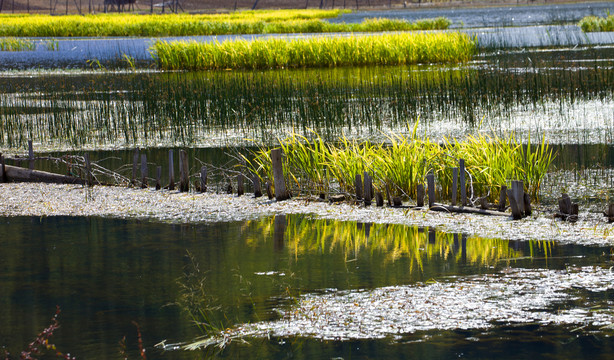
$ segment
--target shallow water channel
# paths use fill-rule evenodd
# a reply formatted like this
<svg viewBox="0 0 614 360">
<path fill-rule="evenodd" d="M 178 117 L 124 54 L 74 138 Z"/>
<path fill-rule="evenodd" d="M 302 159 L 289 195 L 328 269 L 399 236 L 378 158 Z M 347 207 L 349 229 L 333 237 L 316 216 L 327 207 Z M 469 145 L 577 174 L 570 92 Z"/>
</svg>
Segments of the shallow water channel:
<svg viewBox="0 0 614 360">
<path fill-rule="evenodd" d="M 216 355 L 232 358 L 390 358 L 411 352 L 423 358 L 459 357 L 482 358 L 550 355 L 559 358 L 607 358 L 613 345 L 607 326 L 613 317 L 609 308 L 612 294 L 611 247 L 560 246 L 555 242 L 519 241 L 477 238 L 414 227 L 322 220 L 293 215 L 243 222 L 190 225 L 172 225 L 146 222 L 91 218 L 6 218 L 0 219 L 1 245 L 0 341 L 12 355 L 25 348 L 48 323 L 58 304 L 62 311 L 59 317 L 60 327 L 50 339 L 59 350 L 81 358 L 119 358 L 122 338 L 130 357 L 138 357 L 137 329 L 133 322 L 138 323 L 148 358 L 199 358 Z M 210 321 L 214 327 L 240 333 L 251 326 L 266 330 L 232 340 L 223 351 L 213 347 L 197 351 L 173 350 L 181 344 L 197 341 L 203 333 L 194 326 L 193 321 Z M 315 332 L 295 318 L 307 302 L 310 312 L 321 306 L 327 312 L 316 317 L 326 323 Z M 387 300 L 387 307 L 363 309 L 361 330 L 340 317 L 356 306 Z M 395 332 L 380 328 L 384 318 L 394 322 L 395 316 L 410 318 L 408 330 Z M 390 306 L 391 302 L 413 306 L 399 313 Z M 326 335 L 329 327 L 348 330 L 336 332 L 337 340 Z M 460 312 L 472 315 L 470 320 L 455 319 Z M 335 305 L 347 309 L 335 316 Z M 167 350 L 154 346 L 162 341 Z M 363 335 L 351 335 L 352 331 L 362 331 Z"/>
</svg>

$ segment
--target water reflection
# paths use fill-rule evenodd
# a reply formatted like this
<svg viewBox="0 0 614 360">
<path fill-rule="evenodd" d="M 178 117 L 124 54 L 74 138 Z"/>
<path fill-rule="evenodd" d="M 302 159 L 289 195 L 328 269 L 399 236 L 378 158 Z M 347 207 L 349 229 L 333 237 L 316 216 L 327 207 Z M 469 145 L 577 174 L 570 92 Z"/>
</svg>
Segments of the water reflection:
<svg viewBox="0 0 614 360">
<path fill-rule="evenodd" d="M 612 47 L 578 51 L 570 49 L 551 52 L 509 53 L 487 56 L 474 64 L 458 67 L 432 66 L 355 68 L 250 72 L 160 73 L 87 73 L 14 76 L 0 77 L 0 147 L 5 148 L 22 148 L 31 137 L 39 148 L 57 149 L 194 146 L 202 147 L 252 144 L 247 138 L 270 144 L 292 131 L 308 133 L 311 128 L 330 141 L 341 135 L 385 139 L 381 132 L 408 132 L 407 125 L 421 119 L 419 131 L 431 137 L 458 136 L 486 129 L 498 132 L 516 131 L 522 137 L 537 133 L 556 143 L 609 143 L 612 139 L 612 62 Z"/>
<path fill-rule="evenodd" d="M 125 335 L 130 356 L 137 359 L 136 331 L 133 320 L 140 324 L 145 344 L 152 357 L 191 358 L 203 354 L 178 352 L 156 353 L 152 346 L 163 340 L 172 343 L 193 339 L 202 333 L 193 324 L 193 320 L 202 320 L 181 305 L 189 288 L 194 290 L 192 301 L 206 299 L 212 310 L 209 314 L 216 327 L 273 320 L 278 316 L 276 309 L 289 307 L 299 294 L 320 293 L 326 289 L 350 290 L 370 289 L 438 280 L 448 276 L 465 276 L 473 274 L 491 274 L 507 267 L 515 267 L 563 269 L 570 264 L 602 264 L 608 261 L 602 254 L 610 249 L 557 245 L 543 242 L 510 242 L 494 239 L 480 239 L 403 226 L 314 220 L 304 216 L 286 216 L 244 222 L 201 225 L 171 225 L 146 222 L 93 218 L 1 218 L 0 223 L 0 343 L 15 355 L 47 325 L 56 305 L 61 306 L 60 327 L 53 338 L 59 349 L 82 358 L 99 357 L 112 358 L 118 355 L 118 343 Z M 276 353 L 287 346 L 255 341 L 252 354 Z M 323 344 L 319 351 L 328 352 L 328 345 Z"/>
</svg>

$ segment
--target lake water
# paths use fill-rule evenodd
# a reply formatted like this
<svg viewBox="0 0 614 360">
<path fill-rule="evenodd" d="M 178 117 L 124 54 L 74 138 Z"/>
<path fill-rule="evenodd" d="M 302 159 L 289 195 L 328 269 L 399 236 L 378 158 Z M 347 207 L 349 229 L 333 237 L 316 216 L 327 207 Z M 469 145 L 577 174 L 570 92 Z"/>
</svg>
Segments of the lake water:
<svg viewBox="0 0 614 360">
<path fill-rule="evenodd" d="M 201 358 L 212 355 L 212 350 L 191 352 L 179 350 L 165 352 L 153 346 L 164 340 L 166 345 L 196 341 L 201 334 L 192 323 L 193 319 L 201 320 L 194 309 L 204 310 L 215 327 L 232 328 L 238 324 L 256 324 L 278 319 L 282 310 L 292 308 L 299 297 L 362 289 L 368 291 L 393 286 L 409 286 L 407 296 L 435 282 L 461 284 L 475 276 L 497 276 L 519 270 L 560 271 L 574 273 L 583 266 L 612 266 L 610 248 L 562 246 L 552 242 L 523 242 L 476 238 L 396 225 L 380 225 L 317 220 L 302 216 L 280 216 L 247 222 L 188 225 L 171 225 L 146 222 L 92 218 L 4 218 L 0 220 L 1 245 L 0 341 L 12 355 L 24 348 L 48 323 L 57 305 L 61 307 L 60 326 L 51 339 L 59 350 L 81 358 L 111 358 L 119 356 L 119 342 L 124 337 L 130 357 L 138 357 L 137 330 L 132 321 L 138 323 L 149 358 Z M 539 324 L 538 318 L 496 323 L 487 328 L 445 331 L 425 330 L 379 339 L 319 340 L 315 337 L 298 335 L 267 339 L 246 337 L 249 346 L 237 340 L 218 356 L 234 358 L 269 358 L 396 357 L 408 352 L 420 354 L 422 358 L 460 357 L 489 358 L 494 353 L 503 358 L 559 354 L 566 359 L 591 354 L 591 358 L 606 358 L 611 350 L 610 330 L 602 330 L 590 325 L 590 315 L 584 315 L 578 324 Z M 610 290 L 587 290 L 578 285 L 562 291 L 574 297 L 551 302 L 543 311 L 554 314 L 565 309 L 581 312 L 590 307 L 595 311 L 609 311 Z M 569 332 L 586 324 L 587 329 Z"/>
</svg>

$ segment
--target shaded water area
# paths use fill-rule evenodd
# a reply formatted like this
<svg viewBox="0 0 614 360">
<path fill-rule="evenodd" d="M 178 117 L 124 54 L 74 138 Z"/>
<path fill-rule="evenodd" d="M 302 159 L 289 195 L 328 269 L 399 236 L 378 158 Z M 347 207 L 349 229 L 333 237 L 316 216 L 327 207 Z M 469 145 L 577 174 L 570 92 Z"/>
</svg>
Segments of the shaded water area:
<svg viewBox="0 0 614 360">
<path fill-rule="evenodd" d="M 613 291 L 599 282 L 609 278 L 608 269 L 612 264 L 611 247 L 587 247 L 540 241 L 512 241 L 471 237 L 415 227 L 322 220 L 293 215 L 244 222 L 180 225 L 94 218 L 3 218 L 0 222 L 1 237 L 0 316 L 0 341 L 14 355 L 47 325 L 56 305 L 61 306 L 60 325 L 51 339 L 59 349 L 81 358 L 119 357 L 119 341 L 125 336 L 128 353 L 136 358 L 138 349 L 134 321 L 138 323 L 149 358 L 200 358 L 210 355 L 233 358 L 322 358 L 360 356 L 398 357 L 410 350 L 426 358 L 439 358 L 450 354 L 489 358 L 493 351 L 505 358 L 517 358 L 518 354 L 563 353 L 570 358 L 590 354 L 596 358 L 605 357 L 611 350 L 610 330 L 594 324 L 597 319 L 610 319 L 609 302 Z M 235 340 L 225 350 L 163 351 L 153 346 L 164 340 L 169 349 L 178 343 L 195 341 L 202 333 L 191 321 L 208 321 L 216 328 L 234 327 L 241 324 L 271 325 L 305 298 L 317 299 L 336 294 L 378 292 L 392 286 L 404 287 L 409 300 L 435 284 L 467 286 L 466 297 L 456 300 L 470 304 L 475 300 L 469 287 L 476 286 L 475 277 L 487 277 L 486 285 L 496 286 L 497 281 L 527 276 L 527 284 L 522 291 L 544 301 L 538 314 L 575 313 L 575 320 L 557 324 L 530 318 L 519 318 L 443 331 L 417 330 L 377 339 L 365 338 L 345 341 L 319 340 L 320 336 L 297 333 L 269 339 L 246 337 L 251 346 Z M 564 284 L 574 279 L 569 288 L 559 290 L 553 300 L 548 290 L 531 284 L 532 271 Z M 506 310 L 510 301 L 493 298 L 485 302 Z M 437 315 L 439 307 L 433 307 L 430 321 L 447 321 Z M 337 319 L 331 316 L 327 322 L 334 325 Z M 517 351 L 508 353 L 514 343 Z"/>
</svg>

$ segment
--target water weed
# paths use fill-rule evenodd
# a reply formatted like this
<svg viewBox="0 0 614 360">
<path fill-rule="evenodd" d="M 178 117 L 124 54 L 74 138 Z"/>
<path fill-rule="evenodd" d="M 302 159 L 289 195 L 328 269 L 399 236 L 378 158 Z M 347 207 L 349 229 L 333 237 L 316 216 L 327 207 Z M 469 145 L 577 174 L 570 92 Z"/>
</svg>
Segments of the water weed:
<svg viewBox="0 0 614 360">
<path fill-rule="evenodd" d="M 170 70 L 249 69 L 262 69 L 308 67 L 324 67 L 378 65 L 397 65 L 427 63 L 455 63 L 469 61 L 476 51 L 475 43 L 467 34 L 455 33 L 396 33 L 370 36 L 353 35 L 346 37 L 320 37 L 291 40 L 271 38 L 270 39 L 242 40 L 208 43 L 177 41 L 173 42 L 159 41 L 152 46 L 151 50 L 160 68 Z"/>
<path fill-rule="evenodd" d="M 35 50 L 35 43 L 30 40 L 21 39 L 17 38 L 8 37 L 6 38 L 0 38 L 0 51 L 31 51 Z"/>
</svg>

